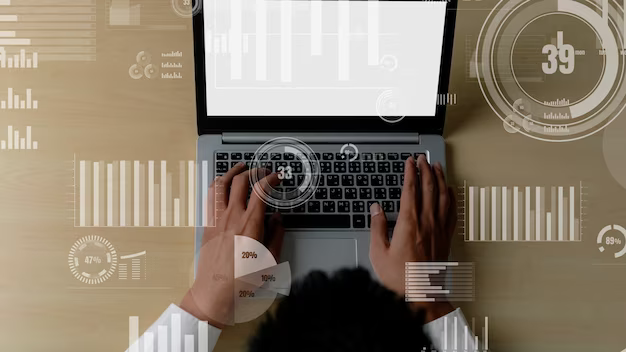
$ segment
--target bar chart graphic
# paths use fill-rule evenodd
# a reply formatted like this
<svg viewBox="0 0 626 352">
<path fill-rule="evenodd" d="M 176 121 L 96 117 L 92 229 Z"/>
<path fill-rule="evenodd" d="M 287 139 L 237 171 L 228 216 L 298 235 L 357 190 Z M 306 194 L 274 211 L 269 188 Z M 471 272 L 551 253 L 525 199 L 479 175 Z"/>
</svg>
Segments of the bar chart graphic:
<svg viewBox="0 0 626 352">
<path fill-rule="evenodd" d="M 208 195 L 210 183 L 208 161 L 203 161 L 200 165 L 193 161 L 184 161 L 172 162 L 151 160 L 144 162 L 137 160 L 101 161 L 73 160 L 74 184 L 74 226 L 80 227 L 151 227 L 214 226 L 214 217 L 208 218 Z M 196 186 L 201 187 L 203 196 L 200 215 L 196 215 Z"/>
<path fill-rule="evenodd" d="M 474 263 L 447 262 L 405 262 L 405 302 L 412 302 L 458 301 L 473 301 L 475 293 L 474 286 Z"/>
<path fill-rule="evenodd" d="M 22 69 L 37 68 L 40 61 L 96 61 L 96 0 L 65 0 L 61 1 L 39 0 L 1 0 L 0 5 L 0 68 L 18 68 Z"/>
<path fill-rule="evenodd" d="M 140 252 L 128 255 L 124 255 L 119 257 L 118 273 L 118 280 L 129 280 L 128 269 L 128 265 L 130 262 L 131 271 L 130 280 L 137 280 L 146 279 L 146 251 Z"/>
<path fill-rule="evenodd" d="M 476 333 L 476 320 L 473 316 L 471 320 L 471 331 L 466 322 L 461 321 L 455 317 L 450 318 L 446 316 L 447 317 L 443 317 L 443 331 L 441 332 L 441 336 L 443 345 L 440 352 L 489 352 L 489 317 L 484 317 L 484 324 L 482 328 L 482 341 Z M 452 329 L 449 325 L 450 319 L 452 319 Z M 434 347 L 430 350 L 435 351 Z"/>
<path fill-rule="evenodd" d="M 28 55 L 25 49 L 20 49 L 19 53 L 12 56 L 8 55 L 4 49 L 5 48 L 0 47 L 0 68 L 29 69 L 33 69 L 38 68 L 38 53 L 34 52 Z M 0 38 L 11 36 L 15 36 L 15 31 L 0 31 Z"/>
<path fill-rule="evenodd" d="M 522 241 L 529 242 L 578 242 L 582 241 L 583 224 L 586 206 L 586 189 L 580 181 L 578 185 L 542 187 L 544 186 L 491 186 L 485 187 L 467 186 L 466 181 L 459 191 L 459 206 L 460 234 L 464 236 L 465 241 L 496 242 Z"/>
<path fill-rule="evenodd" d="M 199 320 L 197 330 L 194 334 L 185 334 L 182 337 L 181 314 L 173 313 L 167 318 L 167 325 L 158 325 L 155 330 L 149 329 L 139 338 L 139 316 L 129 316 L 129 345 L 128 352 L 200 352 L 212 351 L 216 343 L 218 335 L 215 334 L 215 329 L 209 327 L 208 322 Z"/>
<path fill-rule="evenodd" d="M 107 29 L 112 30 L 183 30 L 187 29 L 187 21 L 181 18 L 175 10 L 172 0 L 163 1 L 143 0 L 105 0 L 105 10 Z M 190 11 L 192 6 L 189 6 Z"/>
<path fill-rule="evenodd" d="M 26 96 L 20 96 L 14 92 L 13 88 L 7 88 L 7 100 L 0 100 L 0 110 L 22 110 L 27 109 L 29 110 L 34 109 L 34 110 L 38 109 L 38 101 L 32 99 L 32 89 L 26 89 Z"/>
<path fill-rule="evenodd" d="M 2 151 L 15 150 L 13 151 L 22 150 L 38 150 L 38 142 L 33 140 L 32 139 L 32 127 L 27 125 L 26 130 L 26 137 L 20 137 L 19 130 L 15 129 L 11 125 L 7 127 L 7 138 L 0 141 L 0 150 Z"/>
</svg>

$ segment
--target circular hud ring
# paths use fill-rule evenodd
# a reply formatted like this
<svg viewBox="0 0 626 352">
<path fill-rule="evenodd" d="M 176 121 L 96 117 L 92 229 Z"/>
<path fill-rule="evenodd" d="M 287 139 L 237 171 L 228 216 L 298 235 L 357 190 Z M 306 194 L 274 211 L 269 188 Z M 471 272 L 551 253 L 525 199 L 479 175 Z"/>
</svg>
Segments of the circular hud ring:
<svg viewBox="0 0 626 352">
<path fill-rule="evenodd" d="M 553 142 L 574 141 L 591 135 L 603 129 L 619 115 L 626 105 L 626 88 L 624 82 L 625 63 L 623 9 L 610 1 L 604 17 L 601 6 L 592 1 L 557 0 L 502 0 L 491 12 L 482 27 L 476 47 L 476 72 L 482 93 L 490 106 L 499 118 L 509 127 L 507 131 L 513 133 L 518 132 L 535 139 Z M 557 96 L 560 92 L 556 88 L 551 99 L 536 99 L 525 90 L 516 73 L 513 57 L 520 34 L 536 20 L 556 15 L 564 16 L 593 31 L 601 45 L 602 67 L 593 67 L 600 72 L 598 82 L 580 99 L 571 102 L 567 99 Z M 584 66 L 576 69 L 586 70 Z"/>
<path fill-rule="evenodd" d="M 318 186 L 320 178 L 320 170 L 319 161 L 313 150 L 303 142 L 297 139 L 289 137 L 278 137 L 267 142 L 258 148 L 250 164 L 250 169 L 261 168 L 267 168 L 278 173 L 282 181 L 278 187 L 253 187 L 260 179 L 260 175 L 254 172 L 250 173 L 250 182 L 256 195 L 267 204 L 279 209 L 289 209 L 297 207 L 303 204 L 312 197 Z"/>
</svg>

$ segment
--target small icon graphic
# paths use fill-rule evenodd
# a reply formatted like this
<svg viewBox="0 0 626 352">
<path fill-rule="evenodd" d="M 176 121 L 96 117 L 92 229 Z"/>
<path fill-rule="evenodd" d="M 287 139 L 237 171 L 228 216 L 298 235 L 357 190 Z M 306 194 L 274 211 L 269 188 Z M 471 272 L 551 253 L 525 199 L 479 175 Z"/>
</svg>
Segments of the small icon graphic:
<svg viewBox="0 0 626 352">
<path fill-rule="evenodd" d="M 158 77 L 158 67 L 152 63 L 152 58 L 151 54 L 145 51 L 140 51 L 136 56 L 136 63 L 130 66 L 129 71 L 130 77 L 136 80 L 140 79 L 145 76 L 146 78 L 151 79 Z"/>
<path fill-rule="evenodd" d="M 602 252 L 606 251 L 605 246 L 610 247 L 622 248 L 614 254 L 614 258 L 619 258 L 626 254 L 626 229 L 620 225 L 614 224 L 605 226 L 599 233 L 597 237 L 597 243 L 599 246 L 599 251 Z M 612 230 L 616 230 L 622 235 L 621 238 L 614 235 L 607 235 L 607 233 Z"/>
<path fill-rule="evenodd" d="M 147 278 L 146 277 L 146 272 L 145 268 L 146 264 L 146 251 L 140 252 L 128 255 L 120 256 L 120 261 L 118 275 L 118 279 L 123 280 L 128 280 L 128 262 L 121 262 L 130 260 L 131 264 L 131 280 L 138 280 L 142 279 L 142 272 L 141 268 L 143 259 L 143 279 Z"/>
<path fill-rule="evenodd" d="M 7 128 L 7 140 L 0 140 L 0 150 L 34 150 L 38 149 L 38 142 L 32 140 L 32 132 L 31 126 L 26 126 L 26 137 L 20 137 L 20 133 L 16 127 L 15 130 L 13 126 L 9 125 Z"/>
<path fill-rule="evenodd" d="M 89 235 L 78 240 L 72 247 L 69 254 L 68 259 L 70 269 L 75 278 L 84 283 L 91 284 L 99 284 L 110 278 L 117 268 L 117 254 L 111 243 L 107 240 L 99 236 L 93 235 Z"/>
<path fill-rule="evenodd" d="M 380 118 L 386 122 L 391 123 L 395 123 L 399 122 L 404 119 L 404 116 L 399 113 L 400 109 L 399 104 L 395 98 L 392 90 L 386 90 L 381 93 L 377 99 L 376 106 L 376 110 Z"/>
<path fill-rule="evenodd" d="M 380 62 L 380 66 L 384 69 L 390 72 L 392 72 L 396 70 L 398 66 L 398 60 L 395 56 L 391 55 L 385 55 L 381 58 Z"/>
<path fill-rule="evenodd" d="M 346 144 L 345 144 L 341 147 L 340 152 L 342 154 L 346 154 L 350 161 L 354 161 L 358 158 L 359 152 L 358 148 L 354 144 L 350 143 Z"/>
</svg>

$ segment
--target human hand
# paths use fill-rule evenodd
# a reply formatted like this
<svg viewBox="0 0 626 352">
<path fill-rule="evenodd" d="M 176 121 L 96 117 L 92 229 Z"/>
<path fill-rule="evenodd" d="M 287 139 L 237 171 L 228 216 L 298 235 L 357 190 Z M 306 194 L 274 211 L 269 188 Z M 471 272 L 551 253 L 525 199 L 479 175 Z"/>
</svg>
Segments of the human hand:
<svg viewBox="0 0 626 352">
<path fill-rule="evenodd" d="M 447 186 L 441 166 L 438 162 L 432 168 L 421 154 L 416 163 L 410 156 L 405 163 L 404 183 L 399 214 L 390 244 L 387 234 L 387 220 L 381 207 L 376 203 L 370 206 L 371 222 L 370 258 L 375 272 L 386 287 L 404 297 L 405 287 L 405 262 L 446 261 L 449 255 L 451 240 L 456 224 L 456 207 L 453 190 Z M 411 307 L 426 310 L 426 321 L 431 321 L 450 312 L 453 306 L 446 302 L 417 302 Z M 421 183 L 418 179 L 417 167 L 421 175 Z"/>
<path fill-rule="evenodd" d="M 205 227 L 199 258 L 195 282 L 181 302 L 182 308 L 199 319 L 208 321 L 211 325 L 221 328 L 234 323 L 234 235 L 240 235 L 250 237 L 266 245 L 275 258 L 279 258 L 284 234 L 281 218 L 277 212 L 270 220 L 268 234 L 264 237 L 264 220 L 266 204 L 257 194 L 262 194 L 261 187 L 267 191 L 271 187 L 278 185 L 280 181 L 276 172 L 268 175 L 269 171 L 260 169 L 246 170 L 244 163 L 239 163 L 222 176 L 217 178 L 210 187 L 207 201 L 208 221 L 209 227 Z M 253 186 L 257 189 L 251 193 L 247 207 L 246 202 L 249 189 L 249 177 L 251 172 L 260 172 L 260 180 Z"/>
</svg>

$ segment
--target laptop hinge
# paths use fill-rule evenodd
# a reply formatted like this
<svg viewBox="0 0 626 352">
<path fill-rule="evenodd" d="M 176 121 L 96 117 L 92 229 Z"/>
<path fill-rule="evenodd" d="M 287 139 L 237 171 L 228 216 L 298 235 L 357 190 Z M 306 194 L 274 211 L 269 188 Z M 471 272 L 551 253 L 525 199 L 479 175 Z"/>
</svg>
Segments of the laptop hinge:
<svg viewBox="0 0 626 352">
<path fill-rule="evenodd" d="M 391 132 L 387 133 L 287 133 L 222 133 L 222 143 L 241 144 L 259 144 L 278 137 L 287 136 L 298 139 L 306 143 L 331 143 L 335 144 L 354 143 L 381 144 L 420 144 L 420 138 L 418 133 L 395 133 Z"/>
</svg>

